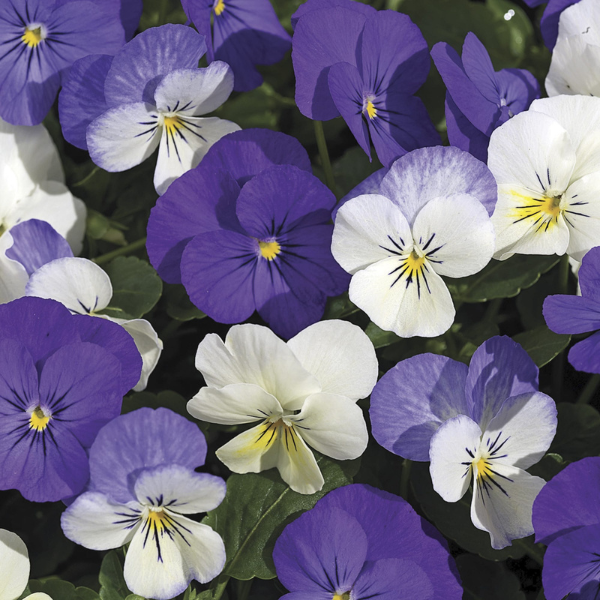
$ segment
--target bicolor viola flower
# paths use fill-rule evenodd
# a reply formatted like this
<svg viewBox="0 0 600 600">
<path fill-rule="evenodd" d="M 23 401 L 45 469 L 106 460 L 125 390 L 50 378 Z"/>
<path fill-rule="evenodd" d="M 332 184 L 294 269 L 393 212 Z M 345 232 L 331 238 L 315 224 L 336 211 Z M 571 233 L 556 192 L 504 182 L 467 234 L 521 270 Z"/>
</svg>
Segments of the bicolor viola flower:
<svg viewBox="0 0 600 600">
<path fill-rule="evenodd" d="M 402 337 L 422 336 L 433 337 L 444 333 L 453 323 L 455 312 L 450 294 L 441 276 L 462 277 L 479 272 L 491 259 L 494 247 L 494 234 L 489 215 L 495 202 L 496 185 L 487 167 L 469 154 L 455 148 L 436 147 L 414 151 L 394 163 L 379 185 L 379 193 L 359 196 L 346 202 L 337 212 L 332 243 L 332 255 L 344 269 L 353 275 L 349 292 L 351 301 L 364 311 L 375 324 Z"/>
<path fill-rule="evenodd" d="M 237 473 L 255 473 L 277 467 L 282 478 L 294 491 L 310 495 L 322 489 L 324 480 L 310 447 L 337 460 L 350 460 L 362 455 L 367 446 L 368 435 L 362 411 L 356 401 L 369 395 L 377 379 L 377 361 L 372 343 L 358 327 L 345 321 L 329 320 L 312 325 L 285 343 L 265 327 L 251 324 L 235 326 L 230 329 L 224 342 L 215 334 L 208 334 L 198 347 L 195 364 L 207 383 L 188 403 L 188 410 L 195 418 L 214 423 L 232 425 L 252 423 L 256 424 L 217 450 L 217 456 L 228 468 Z"/>
<path fill-rule="evenodd" d="M 533 522 L 535 529 L 536 541 L 547 545 L 542 573 L 542 579 L 545 597 L 549 600 L 561 600 L 566 597 L 581 600 L 593 599 L 600 594 L 599 562 L 600 526 L 600 457 L 588 457 L 569 465 L 545 485 L 533 504 Z"/>
<path fill-rule="evenodd" d="M 374 598 L 385 600 L 432 600 L 439 597 L 448 600 L 460 600 L 463 594 L 454 560 L 450 555 L 445 540 L 429 523 L 417 515 L 408 503 L 399 497 L 366 485 L 355 484 L 332 490 L 310 510 L 288 525 L 275 543 L 273 558 L 278 578 L 292 592 L 283 596 L 281 600 L 366 600 Z"/>
<path fill-rule="evenodd" d="M 557 41 L 552 53 L 552 59 L 549 71 L 545 81 L 546 89 L 549 96 L 564 94 L 570 95 L 575 94 L 600 96 L 600 77 L 598 73 L 600 62 L 600 6 L 593 0 L 581 0 L 575 4 L 571 1 L 560 15 Z"/>
<path fill-rule="evenodd" d="M 553 399 L 538 391 L 538 369 L 526 352 L 509 338 L 496 336 L 486 341 L 474 353 L 469 366 L 440 355 L 422 354 L 400 362 L 380 379 L 372 393 L 370 413 L 374 438 L 384 447 L 399 456 L 417 461 L 430 461 L 430 471 L 434 488 L 447 502 L 458 502 L 472 485 L 471 518 L 475 527 L 490 533 L 492 548 L 500 549 L 510 545 L 512 540 L 532 535 L 532 504 L 546 481 L 526 472 L 527 468 L 538 462 L 548 449 L 556 431 L 557 411 Z"/>
<path fill-rule="evenodd" d="M 594 247 L 584 256 L 578 274 L 582 296 L 574 295 L 551 295 L 544 300 L 543 313 L 548 327 L 554 332 L 564 334 L 578 334 L 594 332 L 591 336 L 575 344 L 569 351 L 568 360 L 577 370 L 592 373 L 600 373 L 600 316 L 600 247 Z"/>
<path fill-rule="evenodd" d="M 189 27 L 168 24 L 144 31 L 123 47 L 115 56 L 99 55 L 87 57 L 74 64 L 71 74 L 60 95 L 59 104 L 60 120 L 66 140 L 78 147 L 89 150 L 92 160 L 100 167 L 111 172 L 124 171 L 144 161 L 159 147 L 159 153 L 154 178 L 155 188 L 159 194 L 163 194 L 172 181 L 199 163 L 212 144 L 226 134 L 239 129 L 235 123 L 214 117 L 203 117 L 225 103 L 233 88 L 233 73 L 228 65 L 216 60 L 206 68 L 198 68 L 198 62 L 207 50 L 204 38 Z"/>
<path fill-rule="evenodd" d="M 117 318 L 102 314 L 102 310 L 109 307 L 113 292 L 112 284 L 108 275 L 103 269 L 88 259 L 74 257 L 66 241 L 47 223 L 33 219 L 15 226 L 12 230 L 13 246 L 6 251 L 6 256 L 9 260 L 18 262 L 24 269 L 29 277 L 24 290 L 24 295 L 57 300 L 67 307 L 72 314 L 88 315 L 103 318 L 119 324 L 131 335 L 142 358 L 143 364 L 140 378 L 134 388 L 134 392 L 146 389 L 148 378 L 155 368 L 162 352 L 163 345 L 155 330 L 147 320 L 138 318 Z"/>
<path fill-rule="evenodd" d="M 59 2 L 47 2 L 43 0 L 13 0 L 4 3 L 0 11 L 0 37 L 3 49 L 0 55 L 0 117 L 13 125 L 35 125 L 41 123 L 55 101 L 58 90 L 74 62 L 86 56 L 99 53 L 113 54 L 126 42 L 124 25 L 121 21 L 121 9 L 127 21 L 136 14 L 139 21 L 139 0 L 123 2 L 112 0 L 66 0 Z"/>
<path fill-rule="evenodd" d="M 187 516 L 216 509 L 225 496 L 226 484 L 220 477 L 194 472 L 195 468 L 204 464 L 207 448 L 204 436 L 195 424 L 167 409 L 143 408 L 116 418 L 103 428 L 90 450 L 90 482 L 87 491 L 76 499 L 63 514 L 61 522 L 65 535 L 74 542 L 94 550 L 108 550 L 129 544 L 124 567 L 124 577 L 128 587 L 135 595 L 158 600 L 168 600 L 185 591 L 192 579 L 206 584 L 221 572 L 225 563 L 225 549 L 221 537 L 208 526 L 193 520 Z"/>
<path fill-rule="evenodd" d="M 182 5 L 186 13 L 201 34 L 205 36 L 207 45 L 207 56 L 209 63 L 216 59 L 229 64 L 233 71 L 235 77 L 234 90 L 239 91 L 249 91 L 261 85 L 264 77 L 256 70 L 256 65 L 272 65 L 282 60 L 291 46 L 291 38 L 282 26 L 269 0 L 182 0 Z"/>
<path fill-rule="evenodd" d="M 0 529 L 0 600 L 16 600 L 21 597 L 27 586 L 30 569 L 30 564 L 27 547 L 19 536 L 7 530 Z M 26 596 L 23 600 L 52 600 L 51 597 L 44 593 L 35 593 Z"/>
<path fill-rule="evenodd" d="M 370 157 L 370 138 L 381 162 L 388 167 L 397 158 L 416 148 L 440 144 L 440 138 L 430 120 L 424 105 L 414 94 L 426 80 L 430 66 L 428 46 L 419 29 L 408 16 L 394 11 L 377 11 L 370 7 L 355 8 L 353 2 L 337 2 L 329 1 L 316 3 L 299 11 L 294 35 L 292 56 L 296 78 L 296 102 L 300 111 L 310 119 L 325 121 L 342 115 L 363 151 Z"/>
<path fill-rule="evenodd" d="M 22 298 L 0 306 L 0 464 L 0 489 L 18 489 L 26 499 L 39 502 L 62 500 L 80 493 L 87 481 L 89 473 L 87 452 L 98 432 L 105 424 L 119 415 L 123 396 L 140 378 L 141 360 L 132 339 L 123 329 L 108 321 L 70 314 L 66 308 L 57 302 L 36 298 Z"/>
<path fill-rule="evenodd" d="M 579 261 L 589 249 L 597 245 L 600 234 L 600 164 L 597 159 L 600 148 L 600 98 L 577 96 L 561 96 L 534 101 L 529 110 L 516 116 L 495 131 L 490 140 L 488 165 L 498 182 L 499 198 L 492 219 L 496 234 L 496 247 L 494 258 L 503 260 L 515 254 L 566 254 Z"/>
<path fill-rule="evenodd" d="M 288 339 L 323 316 L 327 297 L 339 295 L 348 288 L 348 277 L 331 256 L 331 213 L 336 201 L 330 190 L 311 174 L 307 154 L 297 141 L 286 135 L 265 130 L 249 130 L 234 133 L 221 140 L 208 154 L 205 162 L 179 179 L 158 201 L 149 218 L 147 249 L 151 262 L 161 277 L 169 283 L 183 283 L 192 302 L 214 320 L 224 323 L 238 323 L 247 319 L 256 311 L 278 335 Z"/>
<path fill-rule="evenodd" d="M 475 34 L 468 32 L 463 45 L 461 58 L 448 43 L 439 42 L 432 48 L 431 55 L 438 70 L 448 90 L 445 107 L 448 136 L 452 145 L 469 152 L 482 161 L 487 163 L 487 150 L 490 136 L 493 130 L 516 114 L 528 108 L 533 100 L 539 97 L 540 91 L 538 82 L 530 72 L 522 69 L 503 69 L 496 72 L 487 51 Z"/>
</svg>

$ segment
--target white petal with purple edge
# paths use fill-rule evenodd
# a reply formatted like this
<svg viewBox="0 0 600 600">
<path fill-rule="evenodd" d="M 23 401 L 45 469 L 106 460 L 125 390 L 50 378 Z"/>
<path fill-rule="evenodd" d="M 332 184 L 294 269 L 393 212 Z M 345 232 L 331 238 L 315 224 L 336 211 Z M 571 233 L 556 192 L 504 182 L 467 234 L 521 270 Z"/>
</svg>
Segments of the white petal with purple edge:
<svg viewBox="0 0 600 600">
<path fill-rule="evenodd" d="M 0 598 L 3 600 L 12 600 L 19 597 L 22 593 L 27 585 L 30 569 L 30 565 L 27 548 L 25 544 L 17 534 L 4 529 L 0 529 Z"/>
</svg>

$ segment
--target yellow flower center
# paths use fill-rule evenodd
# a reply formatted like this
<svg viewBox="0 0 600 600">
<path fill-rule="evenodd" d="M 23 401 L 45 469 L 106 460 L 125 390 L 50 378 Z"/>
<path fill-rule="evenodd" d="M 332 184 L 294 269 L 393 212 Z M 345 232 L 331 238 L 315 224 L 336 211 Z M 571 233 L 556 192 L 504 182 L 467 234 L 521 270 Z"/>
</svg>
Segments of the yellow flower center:
<svg viewBox="0 0 600 600">
<path fill-rule="evenodd" d="M 281 247 L 277 241 L 272 241 L 268 242 L 264 241 L 258 241 L 259 247 L 262 257 L 270 261 L 274 260 L 277 255 L 281 252 Z"/>
<path fill-rule="evenodd" d="M 543 233 L 551 229 L 557 225 L 559 217 L 564 210 L 560 208 L 561 200 L 561 196 L 544 196 L 541 198 L 535 198 L 527 196 L 517 192 L 511 192 L 511 196 L 515 199 L 516 205 L 509 215 L 514 219 L 512 223 L 517 223 L 530 219 L 532 225 L 536 226 L 535 231 Z"/>
<path fill-rule="evenodd" d="M 408 268 L 408 274 L 419 272 L 422 268 L 425 261 L 425 256 L 419 256 L 415 250 L 413 249 L 410 254 L 405 260 L 405 263 Z"/>
<path fill-rule="evenodd" d="M 149 529 L 156 531 L 161 532 L 167 528 L 169 519 L 168 520 L 168 515 L 164 512 L 162 508 L 156 509 L 151 508 L 148 514 Z"/>
<path fill-rule="evenodd" d="M 25 44 L 31 48 L 35 47 L 41 42 L 43 38 L 42 34 L 41 27 L 39 27 L 32 29 L 26 28 L 24 33 L 21 38 L 24 44 Z"/>
<path fill-rule="evenodd" d="M 37 431 L 43 431 L 47 426 L 51 418 L 50 416 L 46 416 L 42 408 L 39 406 L 32 411 L 30 418 L 30 429 L 34 429 Z"/>
<path fill-rule="evenodd" d="M 351 593 L 347 592 L 342 594 L 341 595 L 336 593 L 333 597 L 332 600 L 349 600 L 350 596 L 350 594 Z"/>
<path fill-rule="evenodd" d="M 369 118 L 369 119 L 373 120 L 376 116 L 377 114 L 377 110 L 372 101 L 372 100 L 369 99 L 366 104 L 366 108 L 365 109 Z"/>
<path fill-rule="evenodd" d="M 225 9 L 225 4 L 223 0 L 218 0 L 218 1 L 214 7 L 214 11 L 216 16 L 220 16 L 222 14 Z"/>
<path fill-rule="evenodd" d="M 490 463 L 484 458 L 480 458 L 479 460 L 473 462 L 477 469 L 477 480 L 487 477 L 492 476 Z"/>
<path fill-rule="evenodd" d="M 163 125 L 165 128 L 168 135 L 173 136 L 177 131 L 183 127 L 183 124 L 181 120 L 176 114 L 172 116 L 167 116 L 163 118 Z"/>
</svg>

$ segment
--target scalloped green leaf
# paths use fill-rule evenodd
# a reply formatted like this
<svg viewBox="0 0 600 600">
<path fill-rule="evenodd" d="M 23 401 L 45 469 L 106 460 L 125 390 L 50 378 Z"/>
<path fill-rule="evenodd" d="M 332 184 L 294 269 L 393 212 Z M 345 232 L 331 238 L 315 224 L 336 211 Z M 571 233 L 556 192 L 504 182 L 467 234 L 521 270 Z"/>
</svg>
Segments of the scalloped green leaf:
<svg viewBox="0 0 600 600">
<path fill-rule="evenodd" d="M 538 367 L 542 367 L 550 362 L 567 347 L 571 339 L 570 335 L 559 334 L 553 333 L 547 326 L 543 325 L 532 330 L 523 332 L 514 336 L 514 341 L 518 342 L 526 351 L 530 356 Z"/>
</svg>

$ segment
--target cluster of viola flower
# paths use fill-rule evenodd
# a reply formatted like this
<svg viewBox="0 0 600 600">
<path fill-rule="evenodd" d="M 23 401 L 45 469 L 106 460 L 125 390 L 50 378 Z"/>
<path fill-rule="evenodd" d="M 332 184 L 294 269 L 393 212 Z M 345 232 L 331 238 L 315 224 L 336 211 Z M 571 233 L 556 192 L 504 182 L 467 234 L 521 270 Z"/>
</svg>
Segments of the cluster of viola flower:
<svg viewBox="0 0 600 600">
<path fill-rule="evenodd" d="M 502 549 L 531 534 L 548 547 L 542 573 L 546 599 L 595 598 L 600 592 L 600 457 L 571 463 L 549 482 L 526 471 L 547 454 L 557 429 L 556 401 L 539 390 L 539 369 L 523 347 L 504 335 L 488 338 L 474 351 L 469 365 L 438 354 L 412 355 L 381 375 L 375 345 L 361 327 L 344 319 L 324 319 L 328 299 L 345 293 L 374 325 L 401 338 L 440 336 L 451 329 L 457 314 L 447 282 L 479 273 L 493 260 L 504 261 L 515 255 L 567 255 L 577 263 L 581 295 L 549 295 L 542 310 L 549 329 L 557 333 L 582 334 L 600 330 L 600 6 L 596 0 L 550 0 L 541 22 L 543 37 L 553 53 L 544 100 L 534 75 L 520 68 L 495 71 L 486 49 L 472 32 L 466 37 L 461 55 L 443 41 L 431 49 L 410 17 L 350 0 L 307 0 L 292 17 L 293 37 L 283 28 L 268 0 L 181 0 L 188 24 L 165 24 L 135 34 L 142 10 L 142 0 L 7 0 L 0 7 L 0 490 L 18 490 L 29 502 L 65 502 L 61 523 L 66 538 L 98 552 L 127 546 L 123 575 L 130 591 L 145 598 L 167 600 L 185 592 L 193 580 L 206 585 L 222 572 L 228 559 L 226 542 L 216 530 L 189 517 L 215 510 L 227 496 L 225 479 L 196 469 L 206 464 L 208 442 L 194 420 L 228 427 L 237 433 L 215 455 L 231 472 L 243 475 L 274 469 L 295 494 L 317 496 L 326 484 L 318 455 L 345 462 L 362 457 L 371 436 L 386 450 L 409 461 L 428 462 L 433 488 L 445 502 L 456 503 L 471 490 L 471 526 L 488 533 L 491 549 Z M 99 264 L 83 256 L 87 208 L 67 189 L 60 154 L 41 122 L 57 100 L 62 136 L 106 172 L 122 172 L 144 162 L 158 149 L 153 181 L 158 198 L 148 220 L 146 249 L 150 262 L 164 283 L 183 285 L 193 305 L 215 322 L 233 325 L 224 337 L 208 332 L 199 343 L 194 364 L 206 383 L 187 404 L 190 419 L 164 408 L 122 412 L 125 394 L 146 389 L 164 346 L 150 321 L 110 312 L 114 284 Z M 352 484 L 330 492 L 279 531 L 272 558 L 287 600 L 460 599 L 463 592 L 457 567 L 444 537 L 400 497 L 364 484 Z M 368 158 L 376 154 L 383 166 L 338 201 L 335 194 L 313 174 L 309 154 L 293 136 L 265 129 L 246 129 L 212 114 L 235 92 L 247 92 L 263 84 L 257 66 L 278 63 L 291 48 L 299 112 L 317 122 L 341 117 Z M 48 600 L 46 593 L 24 595 L 30 570 L 27 549 L 17 534 L 0 529 L 0 600 Z M 444 146 L 417 92 L 427 79 L 431 57 L 446 86 L 445 109 L 449 146 Z M 600 332 L 573 345 L 568 359 L 576 370 L 600 374 Z M 369 430 L 360 401 L 370 396 Z"/>
</svg>

